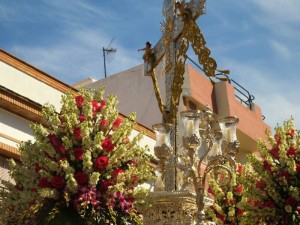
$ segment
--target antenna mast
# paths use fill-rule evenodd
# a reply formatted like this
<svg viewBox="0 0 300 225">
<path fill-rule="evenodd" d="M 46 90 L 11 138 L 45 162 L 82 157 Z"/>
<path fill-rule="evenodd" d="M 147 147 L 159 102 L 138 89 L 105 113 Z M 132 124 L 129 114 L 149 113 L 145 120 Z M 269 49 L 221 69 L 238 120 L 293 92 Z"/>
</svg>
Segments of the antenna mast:
<svg viewBox="0 0 300 225">
<path fill-rule="evenodd" d="M 105 78 L 107 77 L 106 70 L 106 55 L 108 55 L 110 53 L 114 53 L 118 50 L 116 48 L 112 48 L 110 47 L 112 42 L 113 42 L 114 38 L 110 41 L 110 42 L 107 48 L 102 47 L 104 48 L 102 48 L 103 52 L 104 64 L 104 68 Z"/>
</svg>

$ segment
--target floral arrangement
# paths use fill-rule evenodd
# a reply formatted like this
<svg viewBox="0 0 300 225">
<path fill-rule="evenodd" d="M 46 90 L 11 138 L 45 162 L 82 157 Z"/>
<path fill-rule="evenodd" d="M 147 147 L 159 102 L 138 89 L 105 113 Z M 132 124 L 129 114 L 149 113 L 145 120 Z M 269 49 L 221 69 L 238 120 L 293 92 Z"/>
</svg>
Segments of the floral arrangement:
<svg viewBox="0 0 300 225">
<path fill-rule="evenodd" d="M 62 97 L 62 106 L 60 114 L 56 113 L 54 106 L 46 104 L 43 109 L 42 114 L 46 125 L 36 124 L 31 125 L 35 138 L 34 142 L 28 141 L 20 146 L 20 164 L 10 160 L 11 175 L 16 183 L 3 182 L 9 192 L 1 192 L 2 201 L 0 207 L 0 218 L 1 224 L 29 225 L 36 224 L 111 224 L 142 224 L 141 217 L 137 214 L 136 205 L 142 201 L 148 190 L 139 186 L 153 178 L 152 168 L 149 163 L 150 157 L 146 152 L 148 148 L 137 145 L 142 137 L 142 133 L 132 138 L 128 138 L 133 130 L 135 114 L 131 114 L 128 118 L 122 119 L 118 117 L 118 110 L 116 109 L 117 99 L 113 96 L 108 97 L 107 101 L 103 100 L 104 87 L 98 90 L 81 90 L 76 97 L 70 93 Z"/>
<path fill-rule="evenodd" d="M 209 178 L 209 183 L 208 192 L 214 200 L 214 204 L 206 209 L 206 214 L 210 220 L 214 221 L 218 225 L 234 225 L 241 224 L 242 216 L 244 215 L 244 211 L 237 206 L 242 199 L 243 194 L 245 190 L 242 184 L 246 176 L 247 172 L 242 165 L 237 165 L 236 172 L 233 173 L 229 184 L 225 186 L 221 186 L 213 179 Z"/>
<path fill-rule="evenodd" d="M 258 141 L 258 147 L 260 154 L 260 158 L 254 155 L 249 155 L 248 158 L 253 170 L 249 178 L 245 184 L 248 188 L 248 190 L 245 194 L 245 201 L 239 206 L 247 211 L 247 218 L 253 224 L 263 224 L 284 225 L 282 224 L 296 225 L 300 224 L 300 138 L 299 132 L 296 131 L 293 118 L 283 122 L 283 126 L 277 126 L 275 129 L 275 134 L 273 137 L 270 132 L 267 132 L 269 145 L 262 141 Z"/>
</svg>

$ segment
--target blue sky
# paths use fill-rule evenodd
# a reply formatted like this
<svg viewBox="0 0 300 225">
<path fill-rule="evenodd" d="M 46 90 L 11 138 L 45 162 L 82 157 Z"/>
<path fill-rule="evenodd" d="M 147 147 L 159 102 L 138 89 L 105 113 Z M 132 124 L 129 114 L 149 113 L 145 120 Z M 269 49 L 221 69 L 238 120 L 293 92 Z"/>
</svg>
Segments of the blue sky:
<svg viewBox="0 0 300 225">
<path fill-rule="evenodd" d="M 162 0 L 143 1 L 139 0 L 30 0 L 23 1 L 16 0 L 0 0 L 0 48 L 8 52 L 64 82 L 72 84 L 89 77 L 100 79 L 104 78 L 102 47 L 107 47 L 112 40 L 111 47 L 116 48 L 117 52 L 108 56 L 107 67 L 107 75 L 112 74 L 132 67 L 142 63 L 142 53 L 136 50 L 145 46 L 146 40 L 156 44 L 161 35 L 160 24 L 163 20 L 162 11 Z M 297 127 L 300 128 L 300 90 L 299 86 L 300 58 L 300 0 L 207 0 L 206 5 L 206 14 L 200 17 L 197 21 L 211 51 L 211 56 L 216 59 L 219 69 L 230 69 L 231 73 L 230 77 L 237 81 L 255 96 L 254 102 L 261 107 L 267 123 L 273 127 L 293 115 L 295 118 Z"/>
</svg>

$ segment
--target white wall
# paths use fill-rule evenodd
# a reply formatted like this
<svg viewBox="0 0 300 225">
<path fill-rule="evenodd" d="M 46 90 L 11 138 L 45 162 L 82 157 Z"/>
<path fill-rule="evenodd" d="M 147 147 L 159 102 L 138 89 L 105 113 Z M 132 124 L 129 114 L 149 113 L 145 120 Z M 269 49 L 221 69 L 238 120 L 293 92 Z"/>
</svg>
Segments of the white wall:
<svg viewBox="0 0 300 225">
<path fill-rule="evenodd" d="M 2 109 L 0 109 L 0 133 L 1 133 L 10 137 L 17 140 L 22 141 L 33 140 L 33 137 L 31 129 L 29 127 L 29 121 L 9 112 Z M 4 137 L 1 137 L 1 134 L 0 136 L 0 142 L 9 145 L 13 147 L 17 147 L 18 143 L 15 142 Z"/>
<path fill-rule="evenodd" d="M 40 104 L 43 105 L 48 102 L 54 105 L 57 111 L 59 111 L 61 106 L 60 101 L 61 97 L 63 93 L 44 83 L 12 67 L 11 66 L 0 61 L 0 72 L 1 70 L 0 79 L 0 84 L 10 90 L 11 90 Z"/>
</svg>

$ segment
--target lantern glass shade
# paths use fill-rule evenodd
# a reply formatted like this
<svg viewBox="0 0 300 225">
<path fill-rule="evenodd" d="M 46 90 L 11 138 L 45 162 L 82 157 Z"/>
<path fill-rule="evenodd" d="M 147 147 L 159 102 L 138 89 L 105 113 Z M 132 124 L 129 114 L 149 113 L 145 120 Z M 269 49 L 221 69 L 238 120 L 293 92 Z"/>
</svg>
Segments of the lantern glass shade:
<svg viewBox="0 0 300 225">
<path fill-rule="evenodd" d="M 208 153 L 208 157 L 213 157 L 218 155 L 222 155 L 222 135 L 220 131 L 216 132 L 218 131 L 212 133 L 212 146 L 209 152 Z"/>
<path fill-rule="evenodd" d="M 164 144 L 168 146 L 169 147 L 171 147 L 170 136 L 171 130 L 172 132 L 173 126 L 170 124 L 164 123 L 160 123 L 158 124 L 154 124 L 152 128 L 156 135 L 156 143 L 155 147 L 158 147 L 163 145 Z"/>
<path fill-rule="evenodd" d="M 228 116 L 223 118 L 222 118 L 218 120 L 219 125 L 222 133 L 223 139 L 224 140 L 227 142 L 233 142 L 237 140 L 236 132 L 237 128 L 237 123 L 238 125 L 239 120 L 237 117 L 233 116 Z"/>
<path fill-rule="evenodd" d="M 201 115 L 201 111 L 197 110 L 187 110 L 189 111 L 185 111 L 181 112 L 181 117 L 183 122 L 185 134 L 183 135 L 186 137 L 190 137 L 194 135 L 195 135 L 199 138 L 200 138 L 199 127 L 202 117 Z"/>
</svg>

